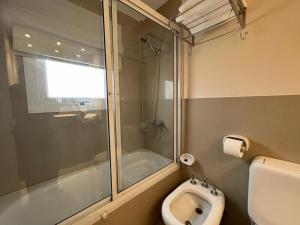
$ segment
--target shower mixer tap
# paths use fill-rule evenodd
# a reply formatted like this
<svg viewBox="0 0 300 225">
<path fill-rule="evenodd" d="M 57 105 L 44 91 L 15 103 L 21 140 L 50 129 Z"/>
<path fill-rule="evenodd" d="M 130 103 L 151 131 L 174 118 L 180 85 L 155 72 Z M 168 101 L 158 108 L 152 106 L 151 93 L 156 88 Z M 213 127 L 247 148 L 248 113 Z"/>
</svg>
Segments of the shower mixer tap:
<svg viewBox="0 0 300 225">
<path fill-rule="evenodd" d="M 157 128 L 162 128 L 166 127 L 165 122 L 161 120 L 162 121 L 159 121 L 155 120 L 155 124 Z"/>
<path fill-rule="evenodd" d="M 155 120 L 153 120 L 151 121 L 146 124 L 146 129 L 153 128 L 162 128 L 166 127 L 165 122 L 161 120 L 162 121 Z"/>
<path fill-rule="evenodd" d="M 158 137 L 162 137 L 163 132 L 168 130 L 166 125 L 164 121 L 159 121 L 155 119 L 150 121 L 149 121 L 145 124 L 143 129 L 142 130 L 143 132 L 148 133 L 152 132 L 152 134 L 153 138 Z"/>
</svg>

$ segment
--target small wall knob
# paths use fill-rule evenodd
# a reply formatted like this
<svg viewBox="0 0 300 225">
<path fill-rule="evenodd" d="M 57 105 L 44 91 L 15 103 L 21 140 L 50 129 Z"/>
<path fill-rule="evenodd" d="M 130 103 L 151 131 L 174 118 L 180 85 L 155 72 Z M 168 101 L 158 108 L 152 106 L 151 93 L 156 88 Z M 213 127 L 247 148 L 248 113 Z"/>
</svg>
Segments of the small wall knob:
<svg viewBox="0 0 300 225">
<path fill-rule="evenodd" d="M 103 213 L 102 216 L 103 221 L 104 220 L 108 218 L 108 214 L 107 213 Z"/>
</svg>

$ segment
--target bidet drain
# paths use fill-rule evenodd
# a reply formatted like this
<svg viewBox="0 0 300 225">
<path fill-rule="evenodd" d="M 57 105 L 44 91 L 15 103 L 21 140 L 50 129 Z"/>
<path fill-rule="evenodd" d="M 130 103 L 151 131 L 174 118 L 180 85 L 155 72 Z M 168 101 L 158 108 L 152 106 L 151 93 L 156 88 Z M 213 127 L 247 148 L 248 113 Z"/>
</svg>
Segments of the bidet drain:
<svg viewBox="0 0 300 225">
<path fill-rule="evenodd" d="M 185 220 L 185 225 L 192 225 L 192 223 L 191 222 L 187 220 L 186 222 Z"/>
<path fill-rule="evenodd" d="M 200 208 L 196 208 L 195 211 L 197 214 L 201 215 L 203 212 L 204 211 Z"/>
</svg>

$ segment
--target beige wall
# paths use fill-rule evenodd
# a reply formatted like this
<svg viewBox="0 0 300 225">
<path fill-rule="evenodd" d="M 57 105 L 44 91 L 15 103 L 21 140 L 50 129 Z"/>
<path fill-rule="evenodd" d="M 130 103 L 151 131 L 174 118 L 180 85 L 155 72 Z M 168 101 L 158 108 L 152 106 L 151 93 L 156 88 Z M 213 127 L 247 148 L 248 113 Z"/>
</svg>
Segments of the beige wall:
<svg viewBox="0 0 300 225">
<path fill-rule="evenodd" d="M 10 54 L 6 54 L 9 50 L 9 43 L 8 38 L 9 32 L 6 25 L 7 25 L 8 15 L 5 10 L 7 6 L 5 1 L 0 1 L 0 65 L 0 101 L 1 105 L 0 110 L 0 163 L 1 167 L 0 174 L 0 180 L 1 186 L 0 191 L 0 195 L 9 191 L 18 189 L 19 185 L 19 180 L 17 158 L 16 146 L 14 136 L 12 131 L 13 129 L 12 105 L 10 101 L 6 101 L 10 98 L 9 82 L 8 75 L 12 73 L 11 68 L 8 66 L 11 62 Z"/>
<path fill-rule="evenodd" d="M 242 41 L 239 35 L 239 31 L 230 34 L 213 41 L 202 44 L 193 48 L 192 53 L 187 81 L 189 87 L 186 91 L 186 98 L 234 97 L 237 96 L 258 96 L 281 95 L 291 95 L 300 94 L 300 79 L 299 75 L 300 67 L 299 59 L 300 57 L 300 32 L 299 28 L 300 24 L 300 19 L 298 10 L 300 6 L 300 1 L 294 0 L 247 0 L 248 5 L 247 16 L 247 23 L 245 31 L 249 33 L 246 40 Z M 224 30 L 230 29 L 225 26 Z"/>
<path fill-rule="evenodd" d="M 193 174 L 200 178 L 206 177 L 210 183 L 214 184 L 222 190 L 226 197 L 226 213 L 224 217 L 224 225 L 250 224 L 247 211 L 248 185 L 249 165 L 254 157 L 260 155 L 290 161 L 296 163 L 300 163 L 300 153 L 299 149 L 300 141 L 300 123 L 299 119 L 300 109 L 300 96 L 271 96 L 267 97 L 219 98 L 185 99 L 186 111 L 185 119 L 186 125 L 184 150 L 196 156 L 196 163 L 187 174 L 189 176 Z M 242 159 L 223 154 L 222 143 L 222 138 L 226 135 L 231 133 L 244 135 L 250 139 L 251 145 L 249 152 L 246 153 Z"/>
<path fill-rule="evenodd" d="M 239 31 L 192 48 L 192 55 L 186 65 L 187 71 L 185 78 L 184 120 L 185 124 L 184 137 L 184 150 L 195 155 L 197 162 L 185 175 L 195 174 L 201 178 L 205 177 L 224 191 L 226 198 L 226 208 L 223 225 L 251 224 L 247 211 L 248 185 L 248 172 L 250 163 L 255 156 L 262 155 L 298 163 L 300 163 L 299 141 L 300 128 L 299 124 L 300 104 L 300 89 L 299 64 L 300 54 L 299 35 L 300 19 L 298 12 L 300 2 L 296 0 L 267 0 L 263 1 L 255 0 L 248 0 L 247 25 L 245 31 L 248 31 L 247 40 L 240 40 Z M 251 150 L 246 153 L 243 159 L 239 159 L 223 154 L 222 149 L 222 138 L 229 133 L 243 134 L 251 139 Z M 226 26 L 220 30 L 214 31 L 218 34 L 232 27 Z"/>
<path fill-rule="evenodd" d="M 156 184 L 121 207 L 110 214 L 107 220 L 100 222 L 94 225 L 161 225 L 161 206 L 163 201 L 168 194 L 179 185 L 182 181 L 181 171 L 177 169 L 177 171 L 166 177 L 161 181 Z"/>
</svg>

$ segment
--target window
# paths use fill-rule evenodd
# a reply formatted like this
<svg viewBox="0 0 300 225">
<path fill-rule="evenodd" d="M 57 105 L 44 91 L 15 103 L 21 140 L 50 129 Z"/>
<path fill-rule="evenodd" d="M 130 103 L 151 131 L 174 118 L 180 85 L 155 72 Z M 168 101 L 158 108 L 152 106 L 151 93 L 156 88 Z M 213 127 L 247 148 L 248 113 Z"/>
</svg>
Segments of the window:
<svg viewBox="0 0 300 225">
<path fill-rule="evenodd" d="M 28 107 L 28 112 L 33 113 L 62 112 L 73 111 L 100 110 L 106 109 L 106 91 L 105 70 L 101 68 L 77 64 L 70 62 L 63 62 L 46 59 L 23 57 Z"/>
<path fill-rule="evenodd" d="M 165 80 L 165 99 L 173 99 L 173 81 Z"/>
<path fill-rule="evenodd" d="M 48 98 L 90 98 L 105 99 L 105 69 L 96 68 L 68 63 L 54 61 L 50 60 L 46 60 L 46 72 L 47 80 Z"/>
</svg>

